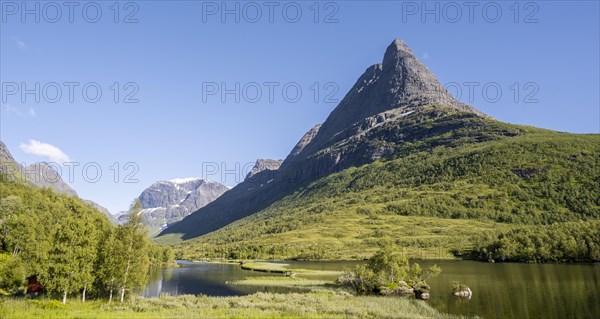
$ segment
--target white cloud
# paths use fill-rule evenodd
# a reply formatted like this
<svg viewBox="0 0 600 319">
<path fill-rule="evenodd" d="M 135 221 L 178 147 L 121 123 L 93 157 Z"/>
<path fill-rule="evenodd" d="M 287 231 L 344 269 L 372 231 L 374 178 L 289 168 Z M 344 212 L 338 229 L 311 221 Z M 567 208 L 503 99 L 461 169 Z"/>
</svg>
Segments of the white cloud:
<svg viewBox="0 0 600 319">
<path fill-rule="evenodd" d="M 422 56 L 422 59 L 428 59 L 429 57 L 429 53 L 428 52 L 424 52 Z"/>
<path fill-rule="evenodd" d="M 4 106 L 5 111 L 9 113 L 13 114 L 20 117 L 28 116 L 33 117 L 37 117 L 37 114 L 33 108 L 29 108 L 29 109 L 26 113 L 22 111 L 19 108 L 11 106 L 12 105 L 6 104 Z"/>
<path fill-rule="evenodd" d="M 39 156 L 46 157 L 52 162 L 60 163 L 69 162 L 70 160 L 68 156 L 61 150 L 57 147 L 49 144 L 34 140 L 30 140 L 29 143 L 20 143 L 20 149 L 25 153 Z"/>
<path fill-rule="evenodd" d="M 8 104 L 5 104 L 4 107 L 6 111 L 6 112 L 14 114 L 18 116 L 23 116 L 23 113 L 18 109 Z"/>
</svg>

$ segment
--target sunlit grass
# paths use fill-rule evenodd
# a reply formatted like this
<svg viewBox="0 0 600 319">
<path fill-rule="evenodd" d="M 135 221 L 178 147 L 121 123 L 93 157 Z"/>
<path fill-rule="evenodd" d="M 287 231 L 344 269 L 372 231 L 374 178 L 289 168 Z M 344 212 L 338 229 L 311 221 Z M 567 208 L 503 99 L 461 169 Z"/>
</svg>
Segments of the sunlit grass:
<svg viewBox="0 0 600 319">
<path fill-rule="evenodd" d="M 300 294 L 296 293 L 284 294 L 258 293 L 253 295 L 237 297 L 213 297 L 185 295 L 176 297 L 170 296 L 162 296 L 158 298 L 139 298 L 123 304 L 115 303 L 109 305 L 104 301 L 90 301 L 83 303 L 73 300 L 64 305 L 54 300 L 34 301 L 30 300 L 4 299 L 0 300 L 0 317 L 5 318 L 266 318 L 423 318 L 461 318 L 454 316 L 440 313 L 425 302 L 413 299 L 370 296 L 353 296 L 342 293 L 321 292 Z"/>
<path fill-rule="evenodd" d="M 535 231 L 544 225 L 599 219 L 600 210 L 595 200 L 598 196 L 597 167 L 600 135 L 581 135 L 565 134 L 493 122 L 483 125 L 491 129 L 480 142 L 472 143 L 469 137 L 482 135 L 478 130 L 464 132 L 461 144 L 451 136 L 434 136 L 426 143 L 428 147 L 402 151 L 411 143 L 404 143 L 396 158 L 347 169 L 315 181 L 258 212 L 215 231 L 175 246 L 178 256 L 184 259 L 211 257 L 242 259 L 353 260 L 368 258 L 374 254 L 382 240 L 391 240 L 411 259 L 455 259 L 457 255 L 479 248 L 483 240 L 525 225 Z"/>
<path fill-rule="evenodd" d="M 277 273 L 285 273 L 300 274 L 306 276 L 314 275 L 318 276 L 327 275 L 340 275 L 343 273 L 340 271 L 318 270 L 314 270 L 295 268 L 290 268 L 290 264 L 265 262 L 254 261 L 252 262 L 245 262 L 241 264 L 242 269 L 254 271 L 268 272 Z"/>
<path fill-rule="evenodd" d="M 314 290 L 331 289 L 344 290 L 342 286 L 336 285 L 333 281 L 321 280 L 317 280 L 298 277 L 270 276 L 266 276 L 264 277 L 251 277 L 240 280 L 228 282 L 230 284 L 247 286 L 270 287 L 295 288 L 306 290 Z"/>
</svg>

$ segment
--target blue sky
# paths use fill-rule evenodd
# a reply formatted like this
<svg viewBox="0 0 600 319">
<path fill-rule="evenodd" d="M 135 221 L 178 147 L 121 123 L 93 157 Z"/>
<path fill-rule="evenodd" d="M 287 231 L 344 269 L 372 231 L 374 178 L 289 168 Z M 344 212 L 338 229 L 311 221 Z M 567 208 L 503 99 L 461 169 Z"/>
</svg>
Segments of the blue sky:
<svg viewBox="0 0 600 319">
<path fill-rule="evenodd" d="M 27 2 L 30 12 L 23 17 L 21 2 L 1 1 L 0 75 L 2 83 L 0 135 L 18 161 L 29 164 L 39 161 L 67 161 L 79 163 L 70 174 L 68 166 L 61 165 L 63 176 L 83 198 L 92 199 L 115 212 L 125 209 L 134 197 L 156 180 L 195 176 L 221 181 L 231 186 L 242 179 L 248 164 L 259 158 L 284 158 L 306 130 L 323 121 L 368 66 L 380 62 L 386 47 L 397 37 L 402 38 L 455 96 L 499 120 L 576 133 L 598 133 L 600 129 L 599 5 L 597 1 L 500 2 L 485 2 L 469 8 L 469 2 L 400 1 L 301 2 L 259 2 L 143 1 L 111 7 L 114 1 L 83 2 L 69 14 L 69 7 L 59 1 L 60 10 L 46 2 Z M 234 90 L 239 84 L 239 93 L 221 96 L 222 89 Z M 20 96 L 24 89 L 34 90 L 39 83 L 39 92 Z M 99 87 L 103 95 L 94 94 Z M 103 176 L 95 176 L 98 168 Z"/>
</svg>

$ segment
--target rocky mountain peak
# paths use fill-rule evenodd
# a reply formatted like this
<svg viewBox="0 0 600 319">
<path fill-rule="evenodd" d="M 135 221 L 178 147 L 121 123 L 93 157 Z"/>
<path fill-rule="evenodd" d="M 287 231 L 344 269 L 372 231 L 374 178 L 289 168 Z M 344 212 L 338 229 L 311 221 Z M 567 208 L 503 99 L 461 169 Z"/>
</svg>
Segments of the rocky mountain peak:
<svg viewBox="0 0 600 319">
<path fill-rule="evenodd" d="M 69 186 L 62 178 L 57 170 L 53 166 L 46 162 L 40 162 L 24 167 L 15 161 L 10 152 L 4 143 L 0 140 L 0 173 L 6 174 L 9 179 L 13 180 L 17 180 L 30 183 L 36 187 L 49 188 L 58 193 L 73 197 L 78 197 L 76 191 Z M 92 206 L 107 216 L 110 221 L 116 223 L 114 216 L 104 207 L 90 200 L 81 199 L 86 203 Z"/>
<path fill-rule="evenodd" d="M 277 170 L 260 172 L 261 166 L 257 161 L 257 174 L 239 184 L 215 201 L 175 225 L 164 233 L 186 233 L 184 238 L 190 238 L 213 231 L 234 221 L 266 208 L 284 196 L 290 194 L 299 187 L 317 179 L 353 166 L 357 167 L 395 154 L 405 142 L 410 142 L 443 132 L 449 132 L 469 123 L 465 120 L 458 125 L 449 125 L 443 121 L 457 115 L 463 118 L 481 118 L 484 114 L 456 100 L 438 81 L 432 73 L 419 61 L 411 50 L 403 41 L 397 39 L 386 49 L 382 63 L 369 66 L 321 126 L 317 125 L 303 136 Z M 418 123 L 439 123 L 436 131 Z"/>
<path fill-rule="evenodd" d="M 57 192 L 63 194 L 70 196 L 78 196 L 75 190 L 71 188 L 68 184 L 64 182 L 59 173 L 49 164 L 45 162 L 38 162 L 28 166 L 24 169 L 24 173 L 28 180 L 40 187 L 47 187 L 51 188 Z"/>
<path fill-rule="evenodd" d="M 23 177 L 22 174 L 23 167 L 15 161 L 10 152 L 4 143 L 0 140 L 0 174 L 6 174 L 7 178 L 12 179 L 18 179 Z"/>
<path fill-rule="evenodd" d="M 414 59 L 414 54 L 410 48 L 400 39 L 396 39 L 388 46 L 384 55 L 383 62 L 382 64 L 387 68 L 396 64 L 398 60 L 407 58 Z"/>
<path fill-rule="evenodd" d="M 285 161 L 290 162 L 294 162 L 295 158 L 303 151 L 306 146 L 310 144 L 319 131 L 320 127 L 321 129 L 321 124 L 317 124 L 306 133 L 303 136 L 300 140 L 294 147 L 288 156 L 286 157 Z"/>
<path fill-rule="evenodd" d="M 382 87 L 387 94 L 385 102 L 383 106 L 392 109 L 398 107 L 411 107 L 430 104 L 439 104 L 454 107 L 463 111 L 478 113 L 478 111 L 457 101 L 436 78 L 416 57 L 410 48 L 401 39 L 396 39 L 392 43 L 386 50 L 383 60 L 382 67 Z"/>
<path fill-rule="evenodd" d="M 264 171 L 269 170 L 273 171 L 277 170 L 280 166 L 282 164 L 283 160 L 261 159 L 257 159 L 257 160 L 254 166 L 248 174 L 247 173 L 246 179 L 248 179 L 257 174 Z"/>
<path fill-rule="evenodd" d="M 296 161 L 301 160 L 342 140 L 347 138 L 348 129 L 372 117 L 385 113 L 405 114 L 409 112 L 419 111 L 421 106 L 434 105 L 439 105 L 481 116 L 485 115 L 472 107 L 457 101 L 436 78 L 416 57 L 410 48 L 401 39 L 396 39 L 386 49 L 382 63 L 373 65 L 366 69 L 343 99 L 313 136 L 308 144 L 304 143 L 299 151 L 295 148 L 290 159 Z"/>
<path fill-rule="evenodd" d="M 141 215 L 143 223 L 150 228 L 151 232 L 156 232 L 156 231 L 182 219 L 188 215 L 213 201 L 229 190 L 228 187 L 220 183 L 199 178 L 178 178 L 166 181 L 158 181 L 153 184 L 142 192 L 139 197 L 142 207 Z M 127 218 L 126 214 L 122 214 L 119 218 L 119 222 L 125 222 Z"/>
<path fill-rule="evenodd" d="M 168 207 L 172 205 L 178 204 L 184 200 L 189 194 L 205 182 L 205 180 L 198 178 L 186 178 L 184 179 L 175 179 L 167 181 L 158 181 L 154 183 L 140 194 L 139 198 L 143 209 L 161 207 Z"/>
</svg>

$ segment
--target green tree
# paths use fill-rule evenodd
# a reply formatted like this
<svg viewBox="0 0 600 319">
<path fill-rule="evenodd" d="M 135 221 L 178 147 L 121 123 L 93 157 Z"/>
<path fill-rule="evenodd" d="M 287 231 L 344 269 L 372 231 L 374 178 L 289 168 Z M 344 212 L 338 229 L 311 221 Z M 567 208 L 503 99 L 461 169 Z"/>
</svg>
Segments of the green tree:
<svg viewBox="0 0 600 319">
<path fill-rule="evenodd" d="M 65 220 L 61 227 L 56 227 L 53 237 L 53 246 L 50 251 L 49 258 L 49 271 L 43 279 L 45 285 L 51 292 L 62 293 L 62 302 L 66 303 L 68 294 L 73 292 L 78 288 L 79 284 L 76 279 L 79 270 L 78 267 L 80 256 L 76 246 L 80 236 L 83 235 L 80 231 L 81 227 L 76 220 L 69 218 Z"/>
<path fill-rule="evenodd" d="M 83 235 L 78 244 L 77 251 L 80 255 L 79 262 L 79 268 L 77 273 L 76 280 L 81 285 L 82 293 L 82 302 L 85 302 L 86 296 L 86 292 L 92 287 L 98 275 L 98 272 L 96 268 L 99 248 L 100 237 L 103 231 L 104 225 L 101 221 L 95 220 L 93 215 L 85 215 L 80 217 L 83 219 Z M 84 211 L 83 214 L 88 213 Z"/>
<path fill-rule="evenodd" d="M 100 253 L 102 260 L 100 264 L 100 279 L 102 283 L 110 292 L 109 303 L 112 302 L 113 290 L 119 290 L 121 304 L 124 300 L 126 291 L 136 291 L 142 288 L 148 282 L 148 273 L 150 264 L 149 255 L 150 244 L 144 227 L 141 223 L 139 214 L 141 210 L 141 203 L 137 199 L 131 206 L 128 216 L 128 221 L 125 225 L 121 225 L 113 232 L 108 233 L 103 241 L 102 248 Z"/>
<path fill-rule="evenodd" d="M 13 293 L 17 291 L 24 285 L 25 279 L 25 268 L 22 261 L 19 256 L 12 255 L 6 254 L 0 254 L 0 293 Z"/>
<path fill-rule="evenodd" d="M 98 256 L 98 274 L 97 281 L 101 289 L 106 289 L 109 293 L 109 303 L 111 303 L 113 298 L 113 292 L 120 287 L 119 284 L 121 282 L 120 278 L 121 274 L 122 255 L 120 251 L 120 245 L 117 236 L 116 229 L 108 229 L 104 234 L 99 247 Z"/>
<path fill-rule="evenodd" d="M 170 247 L 165 247 L 163 251 L 163 263 L 167 265 L 175 263 L 175 254 L 172 248 Z"/>
<path fill-rule="evenodd" d="M 22 210 L 22 202 L 20 197 L 11 195 L 0 199 L 0 228 L 2 239 L 2 244 L 1 248 L 5 251 L 7 250 L 7 237 L 10 230 L 10 222 L 11 218 L 17 214 Z"/>
<path fill-rule="evenodd" d="M 129 214 L 129 219 L 128 223 L 117 230 L 118 237 L 122 248 L 121 255 L 124 253 L 123 263 L 124 269 L 121 284 L 121 294 L 120 301 L 123 302 L 126 290 L 134 291 L 143 287 L 148 281 L 149 260 L 148 253 L 149 241 L 143 225 L 140 220 L 141 202 L 137 198 L 132 205 Z"/>
</svg>

